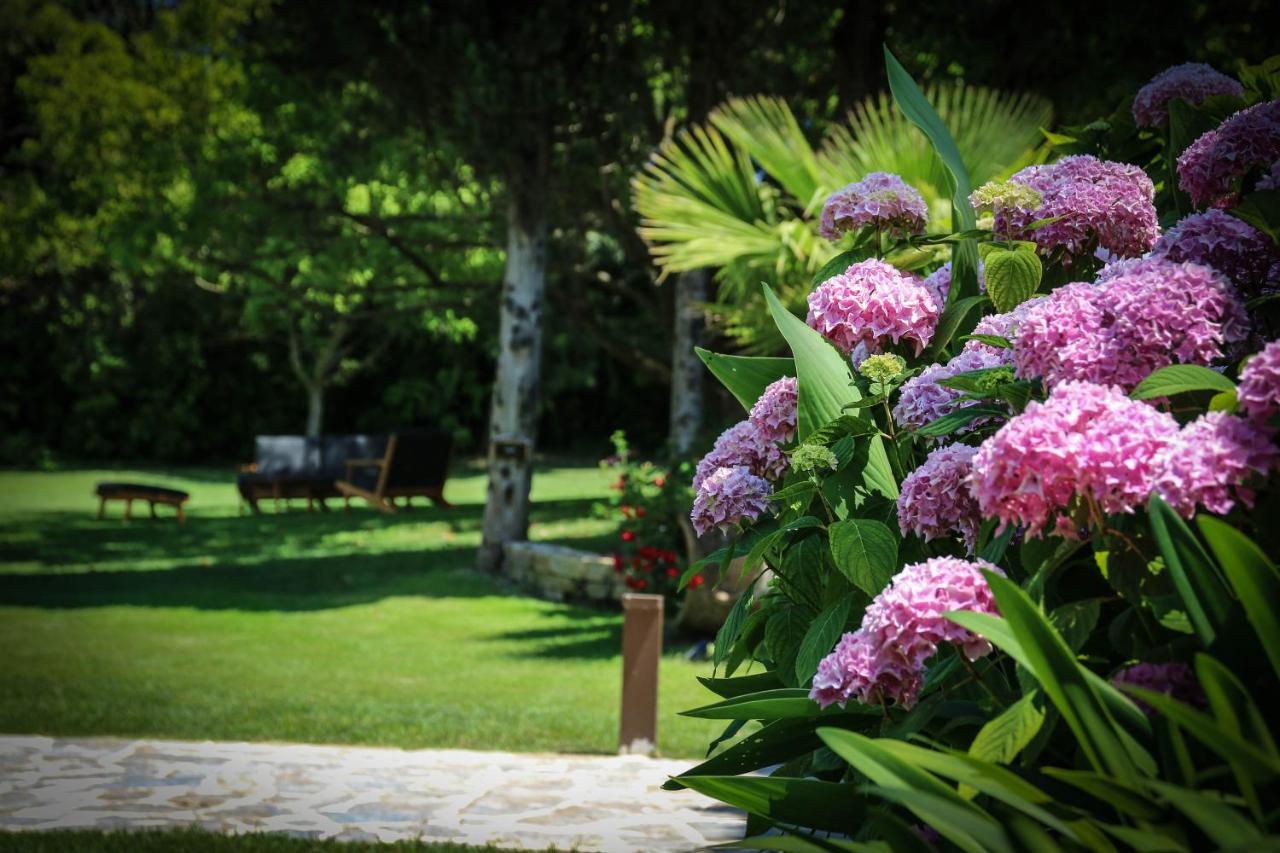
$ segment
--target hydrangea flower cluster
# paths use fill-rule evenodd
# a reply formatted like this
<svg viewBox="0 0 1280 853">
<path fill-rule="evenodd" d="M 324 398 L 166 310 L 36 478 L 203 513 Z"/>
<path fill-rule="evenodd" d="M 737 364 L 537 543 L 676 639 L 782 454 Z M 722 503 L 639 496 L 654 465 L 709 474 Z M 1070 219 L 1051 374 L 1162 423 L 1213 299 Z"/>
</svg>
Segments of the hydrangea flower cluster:
<svg viewBox="0 0 1280 853">
<path fill-rule="evenodd" d="M 1188 215 L 1163 234 L 1152 249 L 1151 257 L 1177 262 L 1187 261 L 1210 267 L 1223 274 L 1245 293 L 1254 294 L 1264 285 L 1280 280 L 1280 249 L 1264 234 L 1243 221 L 1220 210 L 1211 208 L 1203 212 Z"/>
<path fill-rule="evenodd" d="M 1277 160 L 1264 175 L 1260 177 L 1255 187 L 1258 190 L 1273 190 L 1280 189 L 1280 160 Z"/>
<path fill-rule="evenodd" d="M 750 411 L 749 421 L 766 440 L 777 442 L 788 442 L 795 436 L 797 422 L 798 386 L 797 379 L 793 377 L 784 377 L 769 385 L 763 392 Z"/>
<path fill-rule="evenodd" d="M 1005 338 L 1011 342 L 1015 339 L 1018 328 L 1029 313 L 1038 305 L 1047 300 L 1048 296 L 1036 296 L 1020 304 L 1010 311 L 1004 313 L 984 316 L 974 327 L 972 334 L 990 335 Z M 1001 356 L 1005 363 L 1012 364 L 1013 356 L 1011 349 L 992 346 L 979 340 L 970 340 L 965 343 L 964 351 L 980 350 L 990 352 Z"/>
<path fill-rule="evenodd" d="M 786 473 L 788 466 L 787 458 L 779 447 L 748 420 L 740 422 L 722 433 L 715 442 L 711 451 L 700 460 L 695 470 L 693 489 L 698 490 L 705 479 L 720 468 L 745 468 L 752 474 L 771 480 L 777 480 Z"/>
<path fill-rule="evenodd" d="M 1205 695 L 1192 669 L 1187 664 L 1179 662 L 1153 663 L 1143 662 L 1128 667 L 1117 672 L 1111 679 L 1111 683 L 1118 685 L 1127 684 L 1164 694 L 1184 703 L 1200 707 L 1208 705 Z M 1153 708 L 1134 697 L 1135 704 L 1148 716 L 1153 716 Z"/>
<path fill-rule="evenodd" d="M 767 480 L 753 474 L 746 467 L 720 467 L 707 475 L 697 489 L 691 513 L 691 521 L 696 532 L 701 536 L 717 527 L 727 533 L 735 525 L 756 519 L 768 509 L 772 487 Z"/>
<path fill-rule="evenodd" d="M 1257 104 L 1239 111 L 1226 119 L 1216 128 L 1201 135 L 1177 159 L 1179 185 L 1197 206 L 1230 207 L 1237 197 L 1236 181 L 1253 169 L 1270 170 L 1280 158 L 1280 99 Z"/>
<path fill-rule="evenodd" d="M 927 205 L 918 191 L 908 185 L 897 175 L 874 171 L 858 182 L 852 183 L 831 194 L 824 205 L 819 222 L 819 231 L 824 238 L 833 241 L 838 240 L 844 233 L 867 227 L 875 228 L 892 236 L 903 238 L 923 233 L 927 222 Z"/>
<path fill-rule="evenodd" d="M 1024 235 L 1047 253 L 1061 246 L 1071 259 L 1100 247 L 1123 257 L 1138 256 L 1149 250 L 1159 235 L 1153 184 L 1142 169 L 1133 165 L 1101 160 L 1089 155 L 1071 155 L 1049 165 L 1029 166 L 1014 174 L 1010 180 L 1036 190 L 1042 197 L 1042 203 L 1034 207 L 996 204 L 994 212 L 994 230 L 1002 235 Z M 1026 230 L 1033 221 L 1058 216 L 1055 221 L 1033 231 Z"/>
<path fill-rule="evenodd" d="M 1252 507 L 1254 492 L 1248 486 L 1251 481 L 1275 468 L 1280 460 L 1272 431 L 1262 424 L 1216 411 L 1207 413 L 1184 427 L 1176 438 L 1165 447 L 1157 461 L 1158 472 L 1154 489 L 1174 509 L 1185 517 L 1191 518 L 1199 505 L 1218 515 L 1228 513 L 1237 501 Z"/>
<path fill-rule="evenodd" d="M 982 444 L 973 460 L 972 488 L 983 516 L 999 518 L 1002 528 L 1009 524 L 1024 525 L 1034 537 L 1057 514 L 1078 498 L 1094 503 L 1105 513 L 1128 512 L 1148 498 L 1159 473 L 1157 457 L 1178 436 L 1178 425 L 1172 416 L 1147 404 L 1129 399 L 1120 388 L 1070 380 L 1055 387 L 1045 403 L 1033 402 Z"/>
<path fill-rule="evenodd" d="M 996 606 L 982 569 L 1003 575 L 1002 570 L 984 561 L 972 562 L 949 557 L 941 557 L 906 566 L 866 609 L 859 630 L 845 634 L 831 653 L 819 665 L 809 696 L 824 708 L 838 702 L 842 707 L 852 699 L 867 705 L 882 705 L 891 700 L 907 710 L 915 704 L 923 679 L 925 662 L 936 653 L 938 644 L 946 641 L 959 646 L 968 660 L 974 660 L 992 651 L 988 641 L 944 618 L 947 611 L 972 611 L 996 615 Z"/>
<path fill-rule="evenodd" d="M 1133 114 L 1135 122 L 1139 127 L 1165 127 L 1168 122 L 1168 104 L 1174 98 L 1181 99 L 1191 105 L 1199 105 L 1209 98 L 1218 95 L 1243 96 L 1244 88 L 1238 81 L 1203 63 L 1184 63 L 1165 69 L 1139 90 L 1133 103 Z"/>
<path fill-rule="evenodd" d="M 923 285 L 930 290 L 939 306 L 940 312 L 945 306 L 951 284 L 952 261 L 948 261 L 924 279 Z M 985 294 L 985 265 L 979 260 L 977 276 L 979 291 Z"/>
<path fill-rule="evenodd" d="M 1240 409 L 1250 417 L 1259 420 L 1267 420 L 1280 411 L 1280 339 L 1269 343 L 1247 362 L 1241 373 L 1237 391 L 1237 400 Z"/>
<path fill-rule="evenodd" d="M 1242 339 L 1246 322 L 1243 308 L 1225 280 L 1206 266 L 1155 259 L 1112 264 L 1099 284 L 1073 283 L 1059 288 L 1025 314 L 1014 340 L 1013 359 L 1020 378 L 1041 377 L 1049 388 L 1067 380 L 1083 380 L 1101 384 L 1118 384 L 1130 390 L 1153 370 L 1172 363 L 1209 364 L 1223 355 L 1223 345 Z"/>
<path fill-rule="evenodd" d="M 974 552 L 981 516 L 969 483 L 976 447 L 956 443 L 933 450 L 921 465 L 904 479 L 897 502 L 900 531 L 904 536 L 911 531 L 928 541 L 956 534 L 964 540 L 970 554 Z"/>
<path fill-rule="evenodd" d="M 1008 350 L 984 345 L 972 349 L 967 347 L 959 354 L 946 363 L 931 365 L 902 385 L 897 402 L 892 411 L 895 422 L 903 428 L 918 428 L 957 409 L 964 392 L 938 384 L 939 380 L 946 379 L 971 371 L 1003 366 L 1008 362 Z M 980 426 L 985 420 L 970 423 L 960 431 L 968 431 Z"/>
<path fill-rule="evenodd" d="M 859 343 L 865 344 L 869 354 L 880 352 L 887 342 L 910 341 L 917 356 L 930 341 L 941 312 L 930 291 L 917 279 L 880 260 L 869 259 L 851 265 L 845 272 L 830 278 L 809 294 L 807 323 L 846 353 L 851 353 Z"/>
<path fill-rule="evenodd" d="M 883 384 L 887 383 L 901 375 L 906 369 L 906 362 L 902 357 L 889 353 L 885 353 L 866 357 L 858 366 L 858 372 L 865 378 L 873 382 Z"/>
</svg>

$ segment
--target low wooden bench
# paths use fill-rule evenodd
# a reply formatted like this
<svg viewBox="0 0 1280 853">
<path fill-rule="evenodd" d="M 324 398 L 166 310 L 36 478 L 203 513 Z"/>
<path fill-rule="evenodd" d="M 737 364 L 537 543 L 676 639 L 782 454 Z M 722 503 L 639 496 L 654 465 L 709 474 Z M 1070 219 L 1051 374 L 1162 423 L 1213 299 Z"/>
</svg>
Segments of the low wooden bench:
<svg viewBox="0 0 1280 853">
<path fill-rule="evenodd" d="M 184 503 L 189 499 L 189 494 L 183 491 L 145 484 L 133 483 L 103 482 L 96 485 L 95 493 L 100 502 L 97 518 L 103 519 L 106 503 L 110 500 L 120 500 L 125 501 L 124 519 L 132 519 L 132 501 L 139 500 L 148 501 L 151 517 L 156 518 L 155 505 L 160 504 L 173 506 L 176 510 L 179 523 L 185 523 Z"/>
</svg>

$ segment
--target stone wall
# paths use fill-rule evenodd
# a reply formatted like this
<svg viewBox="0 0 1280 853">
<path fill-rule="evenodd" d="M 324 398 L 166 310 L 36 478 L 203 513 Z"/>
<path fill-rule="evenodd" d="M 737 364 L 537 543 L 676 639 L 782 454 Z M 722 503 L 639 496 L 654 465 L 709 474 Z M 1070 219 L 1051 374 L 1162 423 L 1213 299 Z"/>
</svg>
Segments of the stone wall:
<svg viewBox="0 0 1280 853">
<path fill-rule="evenodd" d="M 620 576 L 614 571 L 612 558 L 598 554 L 555 544 L 521 541 L 504 544 L 504 571 L 512 580 L 543 598 L 554 601 L 576 600 L 581 601 L 618 602 L 625 589 Z"/>
</svg>

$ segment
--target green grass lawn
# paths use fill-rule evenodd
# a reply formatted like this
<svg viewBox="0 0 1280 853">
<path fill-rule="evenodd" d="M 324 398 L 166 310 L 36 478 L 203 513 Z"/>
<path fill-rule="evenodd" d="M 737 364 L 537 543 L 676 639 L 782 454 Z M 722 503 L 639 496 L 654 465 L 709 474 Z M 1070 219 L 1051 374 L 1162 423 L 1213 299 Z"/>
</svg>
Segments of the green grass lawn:
<svg viewBox="0 0 1280 853">
<path fill-rule="evenodd" d="M 225 470 L 82 470 L 0 473 L 0 732 L 364 744 L 506 750 L 608 753 L 615 751 L 620 677 L 620 614 L 552 603 L 518 595 L 471 569 L 481 518 L 485 481 L 481 471 L 460 469 L 445 491 L 458 506 L 451 511 L 420 507 L 388 517 L 365 508 L 309 514 L 296 502 L 293 512 L 239 517 L 232 475 Z M 535 477 L 531 537 L 604 550 L 614 534 L 613 522 L 593 517 L 590 506 L 606 494 L 610 476 L 592 467 L 542 466 Z M 697 757 L 722 725 L 674 716 L 675 712 L 712 699 L 694 679 L 708 668 L 682 659 L 683 646 L 671 649 L 662 664 L 659 748 L 666 755 Z M 96 521 L 92 484 L 101 479 L 141 479 L 191 491 L 188 524 L 146 518 L 145 508 L 126 524 L 116 503 L 108 520 Z"/>
</svg>

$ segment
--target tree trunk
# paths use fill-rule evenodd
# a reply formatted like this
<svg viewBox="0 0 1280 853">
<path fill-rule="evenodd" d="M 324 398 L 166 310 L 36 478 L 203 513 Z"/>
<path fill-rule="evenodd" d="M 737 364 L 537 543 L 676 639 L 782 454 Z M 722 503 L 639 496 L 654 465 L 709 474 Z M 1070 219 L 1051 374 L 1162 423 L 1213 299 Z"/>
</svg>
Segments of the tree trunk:
<svg viewBox="0 0 1280 853">
<path fill-rule="evenodd" d="M 687 455 L 693 450 L 702 422 L 704 366 L 694 351 L 694 347 L 700 344 L 703 321 L 701 304 L 707 300 L 707 271 L 701 269 L 682 273 L 677 277 L 675 286 L 674 339 L 672 354 L 669 420 L 669 442 L 672 452 L 678 456 Z"/>
<path fill-rule="evenodd" d="M 491 399 L 488 464 L 489 480 L 477 569 L 494 573 L 501 571 L 504 543 L 527 539 L 533 450 L 535 445 L 539 386 L 547 227 L 544 191 L 528 192 L 529 185 L 522 182 L 512 186 L 512 199 L 509 205 L 507 254 L 500 311 L 499 350 L 496 376 Z"/>
<path fill-rule="evenodd" d="M 307 387 L 308 403 L 308 410 L 306 426 L 306 437 L 311 438 L 318 438 L 322 434 L 324 403 L 324 389 L 322 385 L 316 384 Z"/>
</svg>

